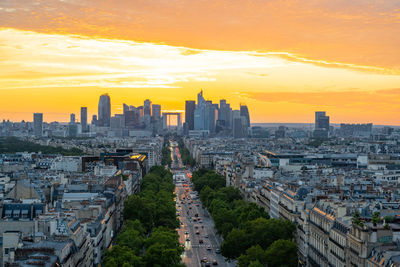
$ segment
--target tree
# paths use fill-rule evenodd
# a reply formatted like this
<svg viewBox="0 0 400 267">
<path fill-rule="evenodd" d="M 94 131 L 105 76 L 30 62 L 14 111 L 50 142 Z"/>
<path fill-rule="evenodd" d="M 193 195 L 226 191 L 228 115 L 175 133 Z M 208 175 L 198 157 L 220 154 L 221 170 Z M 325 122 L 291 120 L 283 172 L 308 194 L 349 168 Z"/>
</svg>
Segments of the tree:
<svg viewBox="0 0 400 267">
<path fill-rule="evenodd" d="M 246 250 L 246 254 L 242 254 L 238 259 L 239 267 L 246 267 L 251 265 L 251 263 L 257 264 L 255 263 L 257 263 L 265 266 L 267 262 L 266 254 L 264 250 L 258 245 L 254 246 L 253 246 Z"/>
<path fill-rule="evenodd" d="M 376 226 L 379 222 L 380 224 L 380 213 L 378 212 L 374 212 L 372 216 L 372 221 L 374 226 Z"/>
<path fill-rule="evenodd" d="M 131 266 L 143 266 L 142 258 L 138 256 L 135 255 L 134 251 L 129 248 L 125 246 L 116 245 L 110 250 L 106 251 L 105 255 L 104 266 L 108 267 L 123 266 L 124 264 L 128 264 Z"/>
<path fill-rule="evenodd" d="M 246 234 L 244 230 L 233 229 L 227 236 L 225 240 L 223 242 L 221 247 L 221 251 L 222 255 L 230 259 L 234 259 L 238 257 L 249 248 L 249 242 L 248 237 Z"/>
<path fill-rule="evenodd" d="M 270 247 L 266 250 L 265 255 L 269 267 L 296 267 L 298 262 L 297 257 L 297 249 L 296 245 L 293 241 L 280 239 L 281 240 L 274 241 Z"/>
</svg>

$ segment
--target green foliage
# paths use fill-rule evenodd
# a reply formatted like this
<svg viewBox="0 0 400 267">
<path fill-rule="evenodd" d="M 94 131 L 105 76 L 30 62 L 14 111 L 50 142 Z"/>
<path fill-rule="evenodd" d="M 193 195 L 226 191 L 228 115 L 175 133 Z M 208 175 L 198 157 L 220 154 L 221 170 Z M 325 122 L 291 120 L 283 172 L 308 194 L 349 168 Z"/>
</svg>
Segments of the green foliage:
<svg viewBox="0 0 400 267">
<path fill-rule="evenodd" d="M 195 160 L 191 155 L 189 151 L 184 145 L 184 143 L 182 139 L 179 139 L 178 143 L 180 152 L 181 154 L 181 158 L 184 165 L 188 165 L 193 167 L 194 166 L 196 165 L 196 161 Z"/>
<path fill-rule="evenodd" d="M 379 222 L 380 224 L 381 219 L 380 221 L 380 213 L 378 212 L 374 212 L 374 214 L 372 216 L 372 221 L 374 226 L 376 226 Z"/>
<path fill-rule="evenodd" d="M 194 172 L 192 178 L 193 183 L 196 191 L 201 192 L 203 188 L 203 187 L 208 186 L 212 189 L 215 190 L 225 187 L 226 183 L 225 178 L 211 170 L 209 170 L 201 169 L 201 170 Z"/>
<path fill-rule="evenodd" d="M 268 257 L 266 251 L 278 240 L 282 240 L 286 241 L 294 238 L 293 234 L 296 227 L 292 222 L 280 219 L 270 219 L 263 208 L 258 206 L 254 203 L 248 203 L 242 199 L 240 192 L 237 188 L 229 187 L 225 187 L 225 178 L 212 171 L 204 169 L 201 169 L 193 173 L 192 179 L 195 189 L 200 192 L 200 199 L 211 214 L 214 221 L 217 232 L 223 236 L 224 240 L 221 247 L 221 251 L 224 256 L 231 259 L 239 258 L 239 266 L 266 266 Z M 294 261 L 297 262 L 297 254 L 294 254 Z"/>
<path fill-rule="evenodd" d="M 162 160 L 161 164 L 164 166 L 166 165 L 170 166 L 172 162 L 171 153 L 171 151 L 168 145 L 169 143 L 170 142 L 166 142 L 162 150 Z"/>
<path fill-rule="evenodd" d="M 116 239 L 116 245 L 105 254 L 104 266 L 132 266 L 147 267 L 158 266 L 162 267 L 172 266 L 179 267 L 183 266 L 180 262 L 183 249 L 179 243 L 179 236 L 175 230 L 179 225 L 176 215 L 174 196 L 174 187 L 172 173 L 161 166 L 156 166 L 151 169 L 149 174 L 144 177 L 141 186 L 141 192 L 136 195 L 132 195 L 127 198 L 124 204 L 123 216 L 126 222 L 123 229 Z"/>
<path fill-rule="evenodd" d="M 394 216 L 388 215 L 384 217 L 385 224 L 386 223 L 392 223 L 394 220 Z"/>
<path fill-rule="evenodd" d="M 265 254 L 267 261 L 268 267 L 297 267 L 297 247 L 295 242 L 288 240 L 283 240 L 281 239 L 276 241 L 267 249 Z"/>
<path fill-rule="evenodd" d="M 66 156 L 76 156 L 83 155 L 83 151 L 77 148 L 65 149 L 61 147 L 45 146 L 28 141 L 22 140 L 16 137 L 0 137 L 0 153 L 5 153 L 28 152 L 41 152 L 44 154 L 60 154 Z"/>
</svg>

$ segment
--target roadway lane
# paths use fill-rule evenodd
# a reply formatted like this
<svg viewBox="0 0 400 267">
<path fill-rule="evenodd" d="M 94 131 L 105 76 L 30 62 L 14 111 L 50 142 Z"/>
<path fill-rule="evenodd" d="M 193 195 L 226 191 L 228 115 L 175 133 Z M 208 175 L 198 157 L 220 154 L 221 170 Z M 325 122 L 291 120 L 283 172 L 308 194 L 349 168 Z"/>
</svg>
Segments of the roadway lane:
<svg viewBox="0 0 400 267">
<path fill-rule="evenodd" d="M 221 254 L 217 253 L 217 249 L 219 249 L 222 242 L 222 238 L 216 234 L 213 221 L 205 208 L 203 209 L 197 193 L 192 190 L 188 176 L 192 177 L 190 173 L 183 171 L 183 166 L 177 144 L 172 144 L 171 149 L 173 162 L 172 162 L 174 178 L 174 182 L 176 186 L 175 191 L 177 195 L 177 202 L 176 207 L 179 214 L 179 219 L 181 224 L 178 230 L 180 241 L 185 247 L 185 251 L 182 256 L 182 261 L 186 266 L 191 267 L 206 266 L 206 263 L 201 263 L 201 259 L 206 258 L 210 265 L 210 266 L 214 266 L 212 261 L 216 260 L 219 266 L 233 267 L 237 264 L 225 261 L 225 258 Z M 203 240 L 203 244 L 199 244 L 199 240 Z M 200 223 L 197 218 L 202 218 Z M 191 241 L 186 241 L 188 237 Z M 174 162 L 176 158 L 178 162 Z M 198 213 L 198 217 L 194 216 Z M 199 230 L 199 234 L 195 233 Z M 206 248 L 210 245 L 210 249 Z"/>
</svg>

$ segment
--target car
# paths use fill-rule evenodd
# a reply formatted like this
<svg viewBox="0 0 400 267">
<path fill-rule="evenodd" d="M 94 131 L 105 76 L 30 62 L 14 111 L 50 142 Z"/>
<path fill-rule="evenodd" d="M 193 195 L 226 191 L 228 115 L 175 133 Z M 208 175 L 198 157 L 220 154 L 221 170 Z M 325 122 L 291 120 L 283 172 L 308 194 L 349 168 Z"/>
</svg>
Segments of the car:
<svg viewBox="0 0 400 267">
<path fill-rule="evenodd" d="M 187 231 L 185 231 L 186 236 L 188 234 L 190 233 Z"/>
<path fill-rule="evenodd" d="M 196 204 L 197 207 L 199 207 L 199 204 Z"/>
<path fill-rule="evenodd" d="M 208 261 L 205 265 L 205 267 L 211 267 L 211 265 Z"/>
<path fill-rule="evenodd" d="M 211 245 L 208 245 L 206 249 L 209 250 L 211 250 Z"/>
<path fill-rule="evenodd" d="M 201 259 L 201 263 L 205 263 L 209 261 L 206 259 L 208 258 L 204 257 Z"/>
<path fill-rule="evenodd" d="M 198 223 L 202 223 L 202 221 L 200 220 L 198 220 Z"/>
<path fill-rule="evenodd" d="M 202 239 L 200 239 L 199 242 L 199 244 L 203 244 L 204 243 Z"/>
<path fill-rule="evenodd" d="M 208 233 L 206 236 L 205 234 L 205 238 L 209 238 Z"/>
<path fill-rule="evenodd" d="M 187 236 L 186 241 L 190 241 L 190 238 L 188 237 Z"/>
<path fill-rule="evenodd" d="M 189 209 L 192 209 L 192 207 L 189 207 Z"/>
<path fill-rule="evenodd" d="M 198 229 L 198 226 L 197 225 L 193 228 Z"/>
<path fill-rule="evenodd" d="M 198 231 L 196 231 L 196 235 L 199 235 L 201 233 Z"/>
<path fill-rule="evenodd" d="M 197 219 L 195 218 L 192 220 L 195 222 L 197 222 Z"/>
<path fill-rule="evenodd" d="M 213 260 L 212 263 L 212 265 L 218 265 L 218 264 L 217 260 Z"/>
<path fill-rule="evenodd" d="M 214 251 L 218 254 L 222 253 L 221 252 L 219 248 L 218 248 Z"/>
</svg>

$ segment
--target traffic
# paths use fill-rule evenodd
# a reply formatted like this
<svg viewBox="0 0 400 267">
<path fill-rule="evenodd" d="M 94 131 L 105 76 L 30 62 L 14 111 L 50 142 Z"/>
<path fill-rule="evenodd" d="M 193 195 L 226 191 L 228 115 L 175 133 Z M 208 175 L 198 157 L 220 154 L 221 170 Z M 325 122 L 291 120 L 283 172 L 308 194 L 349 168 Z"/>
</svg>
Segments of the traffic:
<svg viewBox="0 0 400 267">
<path fill-rule="evenodd" d="M 182 262 L 189 267 L 199 266 L 203 267 L 208 266 L 235 266 L 235 263 L 227 262 L 221 254 L 220 247 L 222 242 L 221 237 L 216 234 L 213 221 L 206 209 L 202 207 L 198 192 L 193 191 L 193 186 L 190 179 L 192 174 L 189 170 L 185 169 L 182 163 L 180 156 L 179 149 L 176 142 L 171 142 L 171 156 L 172 160 L 171 169 L 174 175 L 175 190 L 176 196 L 176 207 L 177 213 L 180 223 L 180 227 L 178 231 L 180 238 L 180 243 L 184 248 L 184 252 L 182 256 Z"/>
</svg>

